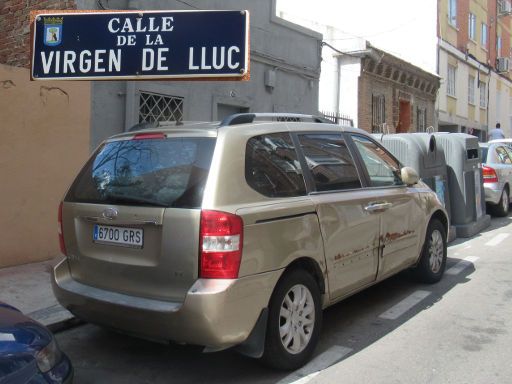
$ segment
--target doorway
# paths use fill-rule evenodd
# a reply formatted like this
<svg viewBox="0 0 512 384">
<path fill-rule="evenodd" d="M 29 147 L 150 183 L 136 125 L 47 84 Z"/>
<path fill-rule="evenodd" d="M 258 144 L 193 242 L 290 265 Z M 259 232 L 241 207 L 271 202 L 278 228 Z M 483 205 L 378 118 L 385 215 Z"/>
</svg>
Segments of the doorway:
<svg viewBox="0 0 512 384">
<path fill-rule="evenodd" d="M 396 129 L 396 133 L 405 133 L 409 132 L 410 128 L 411 120 L 411 112 L 410 103 L 411 102 L 407 101 L 400 100 L 399 109 L 399 120 Z"/>
</svg>

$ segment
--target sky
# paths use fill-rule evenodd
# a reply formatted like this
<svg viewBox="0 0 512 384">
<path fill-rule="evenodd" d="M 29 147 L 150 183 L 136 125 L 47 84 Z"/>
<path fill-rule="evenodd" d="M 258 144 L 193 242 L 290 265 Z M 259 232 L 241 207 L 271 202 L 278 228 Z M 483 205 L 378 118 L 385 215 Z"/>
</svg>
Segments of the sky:
<svg viewBox="0 0 512 384">
<path fill-rule="evenodd" d="M 432 73 L 437 73 L 436 32 L 437 0 L 293 0 L 277 0 L 277 16 L 282 11 L 296 19 L 308 20 L 335 27 L 349 36 L 358 37 L 368 40 L 373 45 L 405 60 Z M 345 36 L 332 41 L 326 39 L 326 42 L 335 45 L 344 43 Z"/>
</svg>

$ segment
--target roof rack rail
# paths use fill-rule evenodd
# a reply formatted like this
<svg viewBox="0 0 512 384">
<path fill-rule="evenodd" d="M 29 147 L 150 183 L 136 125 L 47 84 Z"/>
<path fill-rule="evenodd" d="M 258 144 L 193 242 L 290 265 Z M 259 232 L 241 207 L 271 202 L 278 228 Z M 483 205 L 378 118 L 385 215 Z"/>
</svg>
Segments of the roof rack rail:
<svg viewBox="0 0 512 384">
<path fill-rule="evenodd" d="M 138 131 L 136 130 L 150 129 L 157 128 L 159 124 L 158 121 L 156 121 L 151 122 L 144 122 L 138 123 L 134 125 L 127 130 L 129 132 Z"/>
<path fill-rule="evenodd" d="M 241 113 L 237 114 L 234 114 L 227 117 L 221 122 L 220 126 L 227 126 L 252 123 L 255 119 L 266 121 L 297 122 L 310 122 L 331 124 L 335 124 L 334 122 L 325 118 L 319 116 L 302 114 L 284 113 Z"/>
</svg>

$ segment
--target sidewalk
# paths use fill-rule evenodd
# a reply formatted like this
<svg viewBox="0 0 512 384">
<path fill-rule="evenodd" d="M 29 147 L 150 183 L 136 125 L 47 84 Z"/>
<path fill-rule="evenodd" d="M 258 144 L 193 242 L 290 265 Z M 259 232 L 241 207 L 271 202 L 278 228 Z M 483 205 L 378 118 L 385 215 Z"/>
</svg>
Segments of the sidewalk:
<svg viewBox="0 0 512 384">
<path fill-rule="evenodd" d="M 60 257 L 52 260 L 11 267 L 0 268 L 0 300 L 14 306 L 30 317 L 38 321 L 49 328 L 54 332 L 66 327 L 76 320 L 73 315 L 57 303 L 52 291 L 50 279 L 52 267 L 60 261 Z"/>
</svg>

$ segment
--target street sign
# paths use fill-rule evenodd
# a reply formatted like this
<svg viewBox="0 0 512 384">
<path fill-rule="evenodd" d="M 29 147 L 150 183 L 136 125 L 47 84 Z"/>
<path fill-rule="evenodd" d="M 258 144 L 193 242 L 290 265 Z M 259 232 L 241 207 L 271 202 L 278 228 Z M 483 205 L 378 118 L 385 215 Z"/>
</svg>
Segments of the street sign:
<svg viewBox="0 0 512 384">
<path fill-rule="evenodd" d="M 34 14 L 33 30 L 31 74 L 33 80 L 101 80 L 124 79 L 136 80 L 157 79 L 201 79 L 244 80 L 249 78 L 249 11 L 136 11 L 114 12 L 62 12 Z"/>
</svg>

